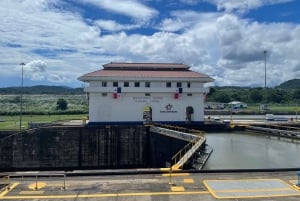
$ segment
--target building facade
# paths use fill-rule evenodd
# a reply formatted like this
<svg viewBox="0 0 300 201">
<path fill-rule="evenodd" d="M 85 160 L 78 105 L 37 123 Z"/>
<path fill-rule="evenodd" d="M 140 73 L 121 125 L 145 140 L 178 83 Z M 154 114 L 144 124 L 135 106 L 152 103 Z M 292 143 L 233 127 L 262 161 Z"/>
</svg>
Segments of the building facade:
<svg viewBox="0 0 300 201">
<path fill-rule="evenodd" d="M 78 79 L 89 84 L 83 89 L 87 92 L 89 99 L 89 124 L 93 125 L 98 124 L 141 124 L 150 122 L 174 124 L 184 124 L 188 123 L 195 124 L 203 123 L 204 119 L 204 99 L 209 90 L 203 84 L 213 81 L 212 77 L 189 70 L 189 66 L 183 64 L 169 63 L 110 63 L 103 65 L 103 69 L 83 75 Z"/>
</svg>

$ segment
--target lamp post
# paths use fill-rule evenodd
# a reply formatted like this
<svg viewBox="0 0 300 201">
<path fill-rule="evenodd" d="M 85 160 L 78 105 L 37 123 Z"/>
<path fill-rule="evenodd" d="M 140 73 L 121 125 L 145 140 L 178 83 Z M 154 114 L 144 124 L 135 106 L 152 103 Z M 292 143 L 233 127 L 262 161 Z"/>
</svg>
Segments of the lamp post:
<svg viewBox="0 0 300 201">
<path fill-rule="evenodd" d="M 264 79 L 265 79 L 264 83 L 265 95 L 265 99 L 264 110 L 266 111 L 268 108 L 267 101 L 268 103 L 267 98 L 267 82 L 266 84 L 267 76 L 266 61 L 267 51 L 265 50 L 263 51 L 264 55 L 264 66 L 265 74 Z"/>
<path fill-rule="evenodd" d="M 21 68 L 21 73 L 22 71 L 21 76 L 21 88 L 20 92 L 21 90 L 20 95 L 20 133 L 22 129 L 22 116 L 23 102 L 22 98 L 23 94 L 23 75 L 24 67 L 25 63 L 23 61 L 21 64 L 20 62 Z"/>
<path fill-rule="evenodd" d="M 267 52 L 265 49 L 263 53 L 264 53 L 264 59 L 265 73 L 265 86 L 264 86 L 266 90 L 266 56 Z"/>
</svg>

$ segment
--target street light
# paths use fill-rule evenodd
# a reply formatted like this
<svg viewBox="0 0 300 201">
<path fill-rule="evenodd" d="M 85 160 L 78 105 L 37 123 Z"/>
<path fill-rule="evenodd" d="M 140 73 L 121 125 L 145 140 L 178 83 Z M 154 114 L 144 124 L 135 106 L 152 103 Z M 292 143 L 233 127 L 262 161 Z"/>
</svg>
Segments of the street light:
<svg viewBox="0 0 300 201">
<path fill-rule="evenodd" d="M 21 83 L 20 98 L 20 133 L 22 129 L 22 113 L 23 105 L 22 107 L 23 103 L 22 99 L 23 93 L 23 69 L 25 64 L 23 61 L 21 64 L 20 62 L 21 68 L 21 72 L 22 70 L 21 77 Z"/>
<path fill-rule="evenodd" d="M 264 66 L 265 74 L 264 78 L 265 76 L 264 80 L 265 78 L 264 85 L 265 97 L 264 110 L 266 111 L 268 110 L 267 99 L 267 82 L 266 84 L 267 76 L 266 61 L 267 51 L 265 50 L 263 51 L 264 55 Z"/>
</svg>

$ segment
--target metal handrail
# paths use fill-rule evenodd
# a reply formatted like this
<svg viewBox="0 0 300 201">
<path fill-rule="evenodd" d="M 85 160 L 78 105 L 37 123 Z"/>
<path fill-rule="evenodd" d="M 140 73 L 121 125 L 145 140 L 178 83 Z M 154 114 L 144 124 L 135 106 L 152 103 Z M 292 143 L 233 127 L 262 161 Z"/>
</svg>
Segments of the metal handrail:
<svg viewBox="0 0 300 201">
<path fill-rule="evenodd" d="M 205 132 L 203 131 L 193 129 L 189 129 L 177 126 L 162 124 L 154 123 L 150 129 L 154 130 L 155 132 L 170 136 L 172 132 L 172 136 L 188 141 L 188 144 L 186 145 L 174 155 L 171 159 L 171 167 L 173 167 L 173 169 L 177 169 L 183 165 L 178 164 L 179 161 L 185 157 L 188 157 L 187 153 L 198 143 L 204 142 L 205 140 Z"/>
<path fill-rule="evenodd" d="M 4 187 L 7 191 L 9 189 L 10 183 L 10 176 L 7 174 L 1 174 L 0 177 L 0 184 L 5 186 Z"/>
<path fill-rule="evenodd" d="M 41 177 L 50 177 L 48 178 L 57 177 L 63 177 L 63 181 L 62 188 L 64 190 L 66 190 L 66 173 L 29 173 L 23 174 L 25 173 L 21 174 L 17 173 L 15 174 L 9 175 L 10 179 L 12 177 L 21 177 L 23 181 L 24 179 L 24 177 L 33 177 L 35 178 L 34 182 L 35 180 L 35 188 L 33 189 L 38 190 L 38 178 Z"/>
<path fill-rule="evenodd" d="M 190 142 L 186 145 L 174 155 L 171 159 L 173 162 L 173 164 L 176 164 L 188 150 L 196 144 L 199 139 L 196 139 Z M 185 152 L 184 153 L 184 154 L 181 153 Z M 178 157 L 178 161 L 177 159 Z"/>
</svg>

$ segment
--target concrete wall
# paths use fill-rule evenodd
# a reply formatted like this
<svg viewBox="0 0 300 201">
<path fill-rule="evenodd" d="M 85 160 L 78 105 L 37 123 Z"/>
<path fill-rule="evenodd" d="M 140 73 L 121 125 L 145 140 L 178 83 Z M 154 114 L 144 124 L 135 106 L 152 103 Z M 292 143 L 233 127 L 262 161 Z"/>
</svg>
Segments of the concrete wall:
<svg viewBox="0 0 300 201">
<path fill-rule="evenodd" d="M 204 88 L 204 80 L 199 81 L 199 78 L 172 78 L 168 78 L 168 80 L 161 80 L 161 78 L 143 78 L 146 80 L 127 80 L 126 76 L 122 80 L 105 80 L 102 78 L 107 83 L 107 87 L 102 87 L 102 83 L 101 80 L 95 81 L 90 81 L 90 84 L 84 90 L 89 93 L 89 118 L 91 123 L 109 123 L 113 122 L 132 123 L 142 123 L 144 107 L 149 105 L 152 109 L 153 115 L 152 121 L 156 122 L 186 122 L 186 108 L 192 106 L 194 110 L 192 122 L 204 122 L 204 94 L 208 92 L 208 88 Z M 117 99 L 112 98 L 117 87 L 113 87 L 113 81 L 118 81 L 118 86 L 121 90 Z M 177 82 L 182 83 L 182 92 L 177 100 L 174 97 L 175 93 L 180 91 L 178 86 L 177 88 Z M 136 81 L 140 82 L 140 87 L 134 87 L 134 82 Z M 172 86 L 170 87 L 166 87 L 166 81 L 171 82 Z M 124 87 L 124 81 L 129 82 L 129 87 Z M 145 87 L 145 82 L 150 82 L 151 87 Z M 167 105 L 172 106 L 166 109 Z M 190 85 L 188 88 L 188 82 Z"/>
<path fill-rule="evenodd" d="M 174 99 L 175 89 L 173 93 L 151 93 L 151 96 L 145 96 L 145 93 L 130 93 L 122 92 L 117 99 L 113 99 L 113 93 L 108 93 L 104 96 L 100 93 L 90 93 L 89 114 L 90 122 L 95 123 L 100 122 L 104 123 L 117 122 L 126 122 L 130 123 L 143 122 L 143 111 L 146 106 L 150 106 L 152 109 L 152 121 L 157 122 L 186 122 L 186 107 L 192 106 L 194 110 L 193 118 L 192 120 L 196 122 L 204 122 L 204 110 L 203 93 L 194 93 L 190 97 L 186 93 L 180 94 L 178 99 Z"/>
<path fill-rule="evenodd" d="M 127 168 L 134 167 L 138 168 L 147 167 L 165 167 L 165 161 L 169 160 L 174 154 L 184 146 L 185 142 L 158 135 L 159 134 L 149 133 L 147 128 L 142 126 L 110 126 L 108 127 L 59 127 L 38 129 L 9 137 L 0 139 L 0 170 L 19 170 L 26 169 L 30 170 L 39 169 L 68 169 L 109 168 Z"/>
</svg>

